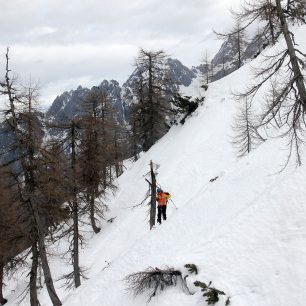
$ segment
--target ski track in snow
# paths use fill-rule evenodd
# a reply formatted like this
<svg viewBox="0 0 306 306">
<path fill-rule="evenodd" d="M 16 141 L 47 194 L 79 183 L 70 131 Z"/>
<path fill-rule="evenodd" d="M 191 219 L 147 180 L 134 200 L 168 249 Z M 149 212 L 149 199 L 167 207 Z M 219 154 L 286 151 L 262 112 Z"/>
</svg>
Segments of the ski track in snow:
<svg viewBox="0 0 306 306">
<path fill-rule="evenodd" d="M 117 217 L 113 223 L 104 223 L 101 233 L 91 239 L 81 253 L 81 265 L 87 267 L 90 279 L 83 282 L 81 287 L 70 292 L 58 289 L 65 306 L 144 306 L 147 302 L 147 296 L 143 295 L 135 297 L 127 291 L 123 278 L 129 274 L 143 270 L 149 267 L 175 267 L 187 274 L 184 264 L 195 263 L 199 269 L 199 275 L 187 277 L 187 282 L 194 295 L 187 295 L 178 287 L 168 288 L 150 300 L 150 306 L 193 306 L 206 305 L 199 289 L 193 286 L 193 281 L 198 280 L 206 282 L 212 281 L 214 286 L 229 295 L 233 306 L 306 306 L 306 293 L 305 289 L 306 283 L 306 166 L 296 168 L 291 164 L 282 172 L 278 173 L 286 159 L 287 153 L 282 139 L 270 138 L 246 157 L 238 159 L 231 144 L 232 131 L 231 126 L 236 109 L 232 91 L 244 90 L 247 80 L 251 80 L 250 65 L 248 64 L 227 77 L 210 85 L 204 103 L 184 125 L 174 127 L 120 177 L 116 196 L 110 201 L 108 217 Z M 144 176 L 149 170 L 150 159 L 159 165 L 157 180 L 165 190 L 170 192 L 178 210 L 169 202 L 167 221 L 150 231 L 147 216 L 148 207 L 128 208 L 143 201 L 147 188 Z M 14 305 L 25 284 L 23 275 L 18 282 L 11 282 L 5 291 L 9 301 L 8 305 Z M 50 265 L 57 278 L 70 267 L 54 259 Z M 51 305 L 44 289 L 39 296 L 42 306 Z M 304 27 L 295 35 L 300 39 L 306 32 Z M 191 86 L 196 93 L 198 87 L 196 79 Z M 222 297 L 217 305 L 224 305 L 226 299 Z M 219 176 L 213 183 L 208 180 Z M 20 304 L 29 305 L 28 299 Z"/>
</svg>

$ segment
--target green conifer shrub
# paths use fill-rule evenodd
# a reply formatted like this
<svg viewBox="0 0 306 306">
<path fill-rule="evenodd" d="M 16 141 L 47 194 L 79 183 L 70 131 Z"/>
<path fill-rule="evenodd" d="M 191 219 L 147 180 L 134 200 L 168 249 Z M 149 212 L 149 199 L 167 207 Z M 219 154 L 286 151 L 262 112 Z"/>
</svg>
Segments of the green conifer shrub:
<svg viewBox="0 0 306 306">
<path fill-rule="evenodd" d="M 194 274 L 192 273 L 198 274 L 198 269 L 196 265 L 194 264 L 186 264 L 184 267 L 188 269 L 189 273 Z"/>
<path fill-rule="evenodd" d="M 183 96 L 179 94 L 176 94 L 172 100 L 173 105 L 177 107 L 176 108 L 175 112 L 182 114 L 184 114 L 184 116 L 180 121 L 181 124 L 184 124 L 187 117 L 191 115 L 198 107 L 200 103 L 204 101 L 204 97 L 202 98 L 195 98 L 193 101 L 190 96 Z"/>
<path fill-rule="evenodd" d="M 210 287 L 212 282 L 208 282 L 210 283 L 207 285 L 204 283 L 199 281 L 195 281 L 194 284 L 196 287 L 200 287 L 202 292 L 204 292 L 203 296 L 206 297 L 206 303 L 207 301 L 208 305 L 212 305 L 216 304 L 219 300 L 219 295 L 225 295 L 225 293 L 224 292 L 213 287 Z"/>
</svg>

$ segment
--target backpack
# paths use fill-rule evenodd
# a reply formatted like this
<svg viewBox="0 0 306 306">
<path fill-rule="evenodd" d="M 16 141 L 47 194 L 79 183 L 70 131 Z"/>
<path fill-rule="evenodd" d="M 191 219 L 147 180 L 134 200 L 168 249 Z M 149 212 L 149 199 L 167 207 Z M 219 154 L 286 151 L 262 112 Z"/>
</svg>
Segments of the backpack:
<svg viewBox="0 0 306 306">
<path fill-rule="evenodd" d="M 171 197 L 170 193 L 166 192 L 164 192 L 166 200 L 170 199 Z"/>
</svg>

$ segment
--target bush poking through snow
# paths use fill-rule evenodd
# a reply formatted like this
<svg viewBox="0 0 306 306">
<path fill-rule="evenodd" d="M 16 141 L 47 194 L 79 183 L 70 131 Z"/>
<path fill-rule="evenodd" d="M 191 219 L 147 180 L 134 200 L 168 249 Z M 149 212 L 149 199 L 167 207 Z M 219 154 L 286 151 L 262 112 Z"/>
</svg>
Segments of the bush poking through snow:
<svg viewBox="0 0 306 306">
<path fill-rule="evenodd" d="M 184 279 L 183 279 L 181 271 L 172 269 L 168 267 L 163 270 L 156 268 L 150 267 L 145 271 L 138 272 L 128 275 L 124 280 L 128 285 L 128 290 L 133 291 L 134 295 L 138 295 L 143 293 L 149 290 L 149 298 L 148 303 L 154 295 L 155 296 L 158 291 L 161 291 L 167 287 L 172 286 L 176 286 L 178 282 L 181 282 L 183 290 L 187 291 L 190 294 L 189 290 Z"/>
<path fill-rule="evenodd" d="M 177 107 L 176 108 L 175 112 L 178 113 L 183 114 L 184 116 L 180 121 L 181 124 L 184 124 L 187 117 L 189 116 L 198 108 L 199 104 L 203 102 L 204 101 L 204 97 L 202 98 L 195 98 L 194 101 L 192 101 L 190 96 L 181 96 L 180 94 L 176 94 L 172 100 L 173 105 Z"/>
<path fill-rule="evenodd" d="M 219 300 L 219 295 L 224 295 L 226 294 L 222 291 L 212 287 L 210 287 L 211 283 L 210 281 L 208 285 L 207 285 L 204 283 L 199 281 L 195 281 L 194 284 L 196 287 L 200 287 L 202 292 L 204 292 L 203 296 L 206 297 L 206 301 L 209 305 L 213 304 L 212 305 L 216 304 Z"/>
<path fill-rule="evenodd" d="M 204 89 L 206 92 L 208 89 L 208 84 L 204 84 L 204 85 L 199 86 Z"/>
<path fill-rule="evenodd" d="M 230 304 L 230 297 L 228 297 L 225 303 L 225 306 L 229 306 Z"/>
<path fill-rule="evenodd" d="M 198 274 L 198 269 L 196 265 L 194 264 L 186 264 L 184 267 L 188 269 L 189 273 L 193 274 L 192 273 Z"/>
</svg>

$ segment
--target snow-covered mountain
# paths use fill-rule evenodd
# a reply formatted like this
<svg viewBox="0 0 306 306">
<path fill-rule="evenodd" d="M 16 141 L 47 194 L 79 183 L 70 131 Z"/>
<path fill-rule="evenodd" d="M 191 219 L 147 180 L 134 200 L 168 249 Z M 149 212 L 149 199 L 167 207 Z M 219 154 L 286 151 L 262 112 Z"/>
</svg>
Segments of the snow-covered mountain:
<svg viewBox="0 0 306 306">
<path fill-rule="evenodd" d="M 158 293 L 150 302 L 150 306 L 184 306 L 207 305 L 201 293 L 192 283 L 197 280 L 207 283 L 212 280 L 212 285 L 226 293 L 216 305 L 223 306 L 228 295 L 232 306 L 304 306 L 306 298 L 305 288 L 306 282 L 305 268 L 306 264 L 306 193 L 305 188 L 306 166 L 296 167 L 291 163 L 280 173 L 288 153 L 285 139 L 275 138 L 276 130 L 270 129 L 266 141 L 248 155 L 238 159 L 231 143 L 233 117 L 238 108 L 232 93 L 245 89 L 252 80 L 251 64 L 247 64 L 239 70 L 209 86 L 204 103 L 184 125 L 175 126 L 135 163 L 126 163 L 128 168 L 118 180 L 118 189 L 115 196 L 109 196 L 109 211 L 105 219 L 115 218 L 113 223 L 104 222 L 100 233 L 89 240 L 81 255 L 80 264 L 87 268 L 87 279 L 79 289 L 68 292 L 60 288 L 62 283 L 58 282 L 57 287 L 64 306 L 143 306 L 148 303 L 146 293 L 135 297 L 126 290 L 124 279 L 127 275 L 153 267 L 162 268 L 168 266 L 181 270 L 184 276 L 189 272 L 183 267 L 187 263 L 195 263 L 199 269 L 199 275 L 190 275 L 186 281 L 193 295 L 189 295 L 177 285 Z M 150 231 L 147 217 L 148 209 L 146 205 L 135 208 L 145 197 L 148 187 L 145 177 L 149 170 L 150 159 L 158 166 L 157 182 L 172 195 L 172 199 L 176 206 L 169 204 L 167 221 Z M 20 295 L 26 287 L 25 275 L 21 275 L 6 285 L 5 294 L 9 301 L 8 305 L 16 305 Z M 50 264 L 56 279 L 71 269 L 63 261 L 54 257 Z M 296 42 L 306 51 L 306 27 L 295 32 Z M 40 300 L 43 306 L 51 305 L 45 290 L 41 290 Z M 198 77 L 189 87 L 197 94 L 202 91 Z M 252 66 L 261 66 L 262 56 L 251 62 Z M 63 251 L 64 244 L 52 248 L 53 253 Z M 21 306 L 29 305 L 28 300 L 23 300 Z M 258 98 L 255 102 L 259 108 L 261 102 Z"/>
<path fill-rule="evenodd" d="M 210 82 L 218 80 L 228 75 L 238 69 L 237 42 L 235 38 L 230 35 L 223 43 L 218 51 L 209 64 L 203 63 L 197 67 L 193 67 L 193 71 L 198 75 L 202 75 L 205 80 L 207 74 L 208 72 Z M 247 41 L 243 40 L 241 43 L 241 66 L 248 62 L 257 57 L 263 49 L 267 47 L 269 44 L 266 38 L 262 37 L 254 37 L 251 41 Z"/>
<path fill-rule="evenodd" d="M 57 122 L 64 122 L 82 113 L 81 102 L 89 92 L 95 90 L 97 87 L 107 92 L 109 97 L 112 101 L 119 116 L 119 120 L 123 120 L 127 118 L 129 104 L 133 99 L 133 94 L 132 89 L 138 78 L 138 69 L 136 68 L 122 86 L 115 80 L 109 81 L 105 80 L 100 84 L 90 89 L 80 86 L 75 90 L 71 90 L 60 95 L 56 98 L 47 112 L 46 115 L 48 119 Z M 220 49 L 210 63 L 214 68 L 213 74 L 210 78 L 210 81 L 216 81 L 231 73 L 237 69 L 237 53 L 234 39 L 230 37 L 222 44 Z M 178 88 L 178 86 L 188 87 L 196 77 L 205 74 L 210 67 L 202 64 L 196 67 L 189 68 L 184 65 L 177 59 L 167 58 L 165 64 L 169 71 L 169 77 L 173 80 L 174 84 L 172 90 Z M 242 59 L 243 64 L 254 58 L 262 49 L 266 43 L 263 39 L 257 40 L 244 45 Z"/>
<path fill-rule="evenodd" d="M 47 112 L 46 115 L 49 120 L 59 123 L 65 122 L 76 116 L 79 116 L 82 112 L 81 103 L 90 92 L 95 90 L 98 88 L 106 92 L 114 105 L 120 120 L 122 120 L 126 117 L 128 110 L 128 106 L 133 97 L 132 89 L 138 77 L 138 71 L 136 68 L 131 75 L 121 87 L 117 81 L 113 80 L 110 81 L 104 80 L 101 84 L 90 89 L 79 86 L 76 90 L 72 90 L 68 92 L 65 92 L 56 98 Z M 169 70 L 169 75 L 176 85 L 175 88 L 180 85 L 189 86 L 196 75 L 193 71 L 182 64 L 179 60 L 168 58 L 166 61 L 166 65 Z"/>
<path fill-rule="evenodd" d="M 120 119 L 123 119 L 122 105 L 121 96 L 121 88 L 118 82 L 114 80 L 109 81 L 105 80 L 99 85 L 95 86 L 90 89 L 80 86 L 75 90 L 71 90 L 60 95 L 56 97 L 56 98 L 47 112 L 46 115 L 48 119 L 58 123 L 66 122 L 77 116 L 82 114 L 82 103 L 86 98 L 89 93 L 94 91 L 98 89 L 105 91 L 116 109 Z"/>
</svg>

